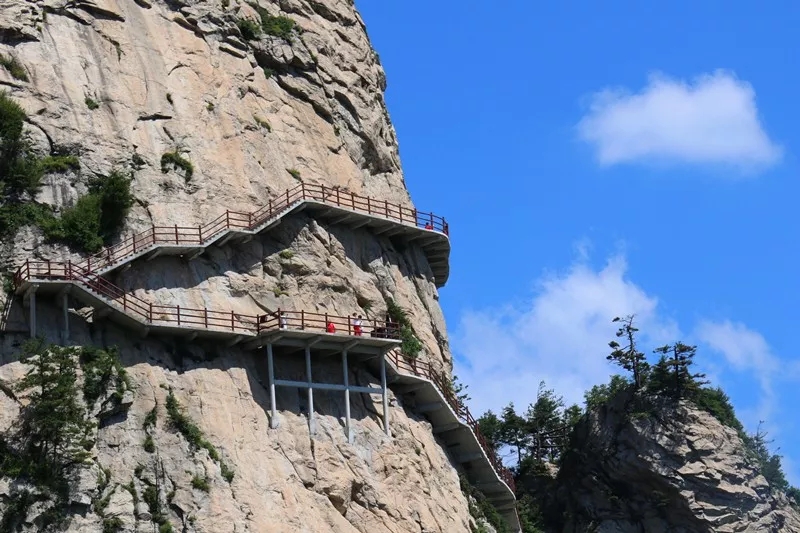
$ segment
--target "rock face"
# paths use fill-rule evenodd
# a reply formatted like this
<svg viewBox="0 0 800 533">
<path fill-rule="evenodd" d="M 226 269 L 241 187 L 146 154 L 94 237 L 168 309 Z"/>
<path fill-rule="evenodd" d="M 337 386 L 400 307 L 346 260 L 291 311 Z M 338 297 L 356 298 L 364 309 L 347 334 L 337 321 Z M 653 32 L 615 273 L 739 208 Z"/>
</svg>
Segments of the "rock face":
<svg viewBox="0 0 800 533">
<path fill-rule="evenodd" d="M 80 0 L 0 0 L 0 55 L 18 60 L 29 78 L 21 82 L 0 66 L 0 86 L 27 110 L 30 134 L 39 152 L 78 154 L 82 170 L 47 176 L 38 200 L 63 209 L 86 192 L 89 178 L 117 169 L 133 171 L 132 189 L 137 201 L 128 218 L 125 235 L 157 225 L 195 226 L 210 221 L 228 209 L 250 212 L 299 182 L 327 185 L 411 206 L 400 166 L 396 138 L 383 99 L 385 76 L 352 0 L 258 0 L 260 10 L 291 18 L 296 25 L 289 38 L 266 35 L 247 42 L 238 28 L 242 20 L 259 21 L 256 5 L 234 0 Z M 69 301 L 70 345 L 118 346 L 134 388 L 131 404 L 99 425 L 90 476 L 75 484 L 69 531 L 102 531 L 103 519 L 90 502 L 105 501 L 104 517 L 122 532 L 153 532 L 152 514 L 141 498 L 147 486 L 158 485 L 162 509 L 175 529 L 186 532 L 468 532 L 472 520 L 454 466 L 425 419 L 408 411 L 396 397 L 390 397 L 391 439 L 382 433 L 380 398 L 354 394 L 352 409 L 355 440 L 349 445 L 343 431 L 344 401 L 340 394 L 320 392 L 316 395 L 317 435 L 310 436 L 303 390 L 278 389 L 280 428 L 268 429 L 269 400 L 263 354 L 209 342 L 136 336 Z M 251 242 L 215 248 L 192 262 L 170 257 L 138 262 L 112 276 L 115 284 L 153 303 L 211 308 L 254 314 L 281 308 L 347 315 L 383 316 L 390 298 L 406 310 L 424 347 L 420 356 L 449 372 L 452 366 L 444 321 L 430 267 L 418 246 L 399 246 L 390 238 L 328 224 L 299 213 Z M 0 347 L 0 433 L 10 428 L 26 400 L 11 389 L 28 368 L 18 360 L 20 343 L 28 337 L 28 313 L 18 297 L 5 305 Z M 46 244 L 37 230 L 26 227 L 0 249 L 0 267 L 9 272 L 27 259 L 77 260 L 80 256 L 61 246 Z M 169 387 L 235 474 L 231 484 L 224 480 L 219 462 L 194 449 L 167 422 L 164 407 Z M 64 323 L 55 301 L 39 299 L 37 328 L 49 341 L 60 342 Z M 160 164 L 162 154 L 177 151 L 194 165 L 192 176 Z M 341 380 L 341 365 L 315 362 L 315 379 Z M 302 380 L 302 370 L 292 358 L 277 359 L 277 374 Z M 363 369 L 352 368 L 350 382 L 364 387 L 379 381 Z M 0 512 L 11 503 L 12 483 L 0 479 Z M 156 427 L 144 430 L 144 419 L 155 407 Z M 209 491 L 193 486 L 194 478 L 209 479 Z M 33 531 L 37 507 L 33 505 L 25 531 Z M 156 449 L 149 453 L 143 445 L 149 433 Z"/>
<path fill-rule="evenodd" d="M 623 396 L 610 405 L 590 414 L 578 427 L 572 449 L 566 456 L 557 480 L 559 485 L 558 504 L 565 522 L 557 529 L 564 532 L 651 533 L 715 532 L 722 533 L 747 532 L 800 532 L 800 515 L 781 493 L 771 494 L 766 480 L 747 457 L 743 443 L 735 430 L 723 425 L 711 415 L 686 404 L 667 410 L 656 419 L 625 414 Z"/>
</svg>

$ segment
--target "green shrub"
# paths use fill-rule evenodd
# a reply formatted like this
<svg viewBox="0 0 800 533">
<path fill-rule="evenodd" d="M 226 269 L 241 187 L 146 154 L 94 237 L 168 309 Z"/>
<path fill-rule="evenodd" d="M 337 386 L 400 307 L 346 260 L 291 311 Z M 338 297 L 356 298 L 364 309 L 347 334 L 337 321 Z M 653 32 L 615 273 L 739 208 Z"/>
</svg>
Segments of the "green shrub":
<svg viewBox="0 0 800 533">
<path fill-rule="evenodd" d="M 114 348 L 106 350 L 93 347 L 82 347 L 80 353 L 79 360 L 84 376 L 83 393 L 87 404 L 92 405 L 104 394 L 113 380 L 115 391 L 120 397 L 124 391 L 130 388 L 126 371 L 119 359 L 118 351 Z"/>
<path fill-rule="evenodd" d="M 159 526 L 159 533 L 173 533 L 173 528 L 170 522 L 165 522 Z"/>
<path fill-rule="evenodd" d="M 249 19 L 239 19 L 236 24 L 241 34 L 244 39 L 249 41 L 253 40 L 257 40 L 260 36 L 262 31 L 258 23 Z"/>
<path fill-rule="evenodd" d="M 193 175 L 194 168 L 191 162 L 181 156 L 177 150 L 164 153 L 161 158 L 161 169 L 164 174 L 170 171 L 170 164 L 173 169 L 183 169 L 185 181 L 190 181 Z"/>
<path fill-rule="evenodd" d="M 206 492 L 210 492 L 210 487 L 209 482 L 207 477 L 201 477 L 196 475 L 192 478 L 191 483 L 193 488 Z"/>
<path fill-rule="evenodd" d="M 1 54 L 0 55 L 0 65 L 6 69 L 13 78 L 27 83 L 29 80 L 26 70 L 19 61 L 12 57 L 7 57 Z"/>
<path fill-rule="evenodd" d="M 223 478 L 226 482 L 231 483 L 235 475 L 235 473 L 230 469 L 228 467 L 225 463 L 220 463 L 221 470 L 221 474 Z"/>
<path fill-rule="evenodd" d="M 44 174 L 55 173 L 63 173 L 72 170 L 77 170 L 81 167 L 78 158 L 73 155 L 62 156 L 47 156 L 40 161 L 41 169 Z"/>
<path fill-rule="evenodd" d="M 97 252 L 119 232 L 134 200 L 130 190 L 130 179 L 114 170 L 108 177 L 94 179 L 89 184 L 89 194 L 80 197 L 74 206 L 65 209 L 59 219 L 47 220 L 40 224 L 47 238 L 65 243 L 71 248 L 90 253 Z"/>
<path fill-rule="evenodd" d="M 12 236 L 17 232 L 19 228 L 30 225 L 36 225 L 40 227 L 44 227 L 55 223 L 56 220 L 50 206 L 43 204 L 39 204 L 32 202 L 17 202 L 0 205 L 0 237 L 8 237 Z"/>
<path fill-rule="evenodd" d="M 291 41 L 291 34 L 296 24 L 292 19 L 284 16 L 272 16 L 264 9 L 260 7 L 256 7 L 261 19 L 261 28 L 265 34 L 281 38 L 287 41 Z"/>
<path fill-rule="evenodd" d="M 219 463 L 223 472 L 223 477 L 232 479 L 234 474 L 227 467 L 221 459 L 218 451 L 205 437 L 200 429 L 183 411 L 182 407 L 173 394 L 172 390 L 170 390 L 167 397 L 166 404 L 166 410 L 171 423 L 176 430 L 184 437 L 195 450 L 200 449 L 204 449 L 208 452 L 211 459 Z"/>
<path fill-rule="evenodd" d="M 262 119 L 259 117 L 255 115 L 253 115 L 254 120 L 258 126 L 268 131 L 269 132 L 273 131 L 272 130 L 270 123 L 266 120 Z"/>
<path fill-rule="evenodd" d="M 283 250 L 279 253 L 279 257 L 286 260 L 291 259 L 294 255 L 293 251 L 286 249 L 288 250 Z"/>
<path fill-rule="evenodd" d="M 87 107 L 91 110 L 95 110 L 99 108 L 100 104 L 95 100 L 89 96 L 85 96 L 85 103 Z"/>
<path fill-rule="evenodd" d="M 147 453 L 151 453 L 155 452 L 155 446 L 154 441 L 151 435 L 147 435 L 143 444 L 144 449 Z"/>
<path fill-rule="evenodd" d="M 99 251 L 103 245 L 103 240 L 100 236 L 100 197 L 90 194 L 79 198 L 75 205 L 63 211 L 60 218 L 56 222 L 47 225 L 43 228 L 47 239 L 63 242 L 72 248 L 91 253 Z"/>
<path fill-rule="evenodd" d="M 401 351 L 407 357 L 413 359 L 417 357 L 422 349 L 422 344 L 416 335 L 409 319 L 407 312 L 398 305 L 392 299 L 387 299 L 387 313 L 392 322 L 396 323 L 399 328 L 399 334 L 401 342 Z"/>
<path fill-rule="evenodd" d="M 727 394 L 720 388 L 700 388 L 690 399 L 697 407 L 707 412 L 716 418 L 723 424 L 740 432 L 744 430 L 743 426 L 736 416 L 733 407 Z"/>
<path fill-rule="evenodd" d="M 262 69 L 264 73 L 266 79 L 267 79 L 271 78 L 274 73 L 274 70 L 271 69 L 266 67 L 263 67 Z"/>
<path fill-rule="evenodd" d="M 157 403 L 150 412 L 148 412 L 143 423 L 143 429 L 147 429 L 153 427 L 155 427 L 157 419 Z"/>
<path fill-rule="evenodd" d="M 98 195 L 100 199 L 100 235 L 106 244 L 121 231 L 130 209 L 134 203 L 134 197 L 131 191 L 131 178 L 114 169 L 107 177 L 97 177 L 89 183 L 90 194 Z"/>
<path fill-rule="evenodd" d="M 123 529 L 123 522 L 120 517 L 114 517 L 110 518 L 105 518 L 103 521 L 103 533 L 117 533 Z"/>
<path fill-rule="evenodd" d="M 39 188 L 42 175 L 42 170 L 37 157 L 33 152 L 30 141 L 23 132 L 26 114 L 20 105 L 10 98 L 6 92 L 0 90 L 0 192 L 2 196 L 0 200 L 4 203 L 13 202 L 19 202 L 22 195 L 26 193 L 30 196 L 34 196 Z"/>
<path fill-rule="evenodd" d="M 301 176 L 300 172 L 296 169 L 292 168 L 290 169 L 286 169 L 289 174 L 294 178 L 298 180 L 302 179 L 301 178 Z"/>
</svg>

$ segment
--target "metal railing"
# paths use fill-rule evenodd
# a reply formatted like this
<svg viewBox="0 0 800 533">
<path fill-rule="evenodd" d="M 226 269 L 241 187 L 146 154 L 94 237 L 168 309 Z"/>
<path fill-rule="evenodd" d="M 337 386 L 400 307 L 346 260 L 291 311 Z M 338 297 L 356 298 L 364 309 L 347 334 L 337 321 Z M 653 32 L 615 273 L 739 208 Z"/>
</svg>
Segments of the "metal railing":
<svg viewBox="0 0 800 533">
<path fill-rule="evenodd" d="M 368 320 L 366 326 L 358 324 L 353 316 L 341 316 L 315 312 L 278 310 L 274 312 L 260 315 L 250 315 L 227 311 L 153 304 L 126 292 L 101 276 L 93 274 L 84 264 L 76 264 L 71 262 L 35 261 L 27 260 L 14 275 L 15 289 L 25 282 L 76 282 L 91 294 L 120 311 L 150 325 L 173 325 L 186 328 L 213 331 L 227 331 L 254 335 L 282 329 L 325 332 L 353 336 L 368 335 L 379 338 L 399 339 L 399 328 L 397 323 Z M 515 493 L 516 489 L 512 473 L 504 467 L 495 450 L 481 432 L 478 423 L 469 410 L 457 397 L 447 376 L 427 362 L 406 358 L 398 349 L 387 354 L 388 359 L 400 373 L 404 373 L 427 379 L 437 388 L 459 419 L 471 429 L 500 479 Z"/>
<path fill-rule="evenodd" d="M 77 264 L 88 272 L 100 270 L 120 264 L 135 255 L 149 250 L 157 246 L 168 246 L 205 245 L 228 231 L 235 230 L 253 231 L 266 222 L 275 218 L 303 202 L 314 202 L 337 207 L 355 212 L 378 217 L 423 229 L 449 235 L 449 226 L 444 218 L 429 212 L 424 212 L 397 204 L 348 192 L 340 188 L 321 185 L 301 184 L 269 200 L 268 204 L 253 212 L 241 212 L 228 210 L 213 220 L 203 225 L 191 226 L 155 226 L 126 238 L 114 245 L 106 248 Z"/>
<path fill-rule="evenodd" d="M 516 494 L 516 487 L 512 472 L 503 465 L 493 447 L 481 432 L 478 423 L 464 403 L 459 400 L 452 389 L 451 382 L 445 374 L 435 368 L 428 362 L 405 358 L 399 351 L 394 351 L 387 354 L 388 359 L 392 362 L 399 371 L 409 373 L 430 380 L 440 392 L 461 421 L 468 425 L 473 432 L 495 471 L 511 490 Z"/>
</svg>

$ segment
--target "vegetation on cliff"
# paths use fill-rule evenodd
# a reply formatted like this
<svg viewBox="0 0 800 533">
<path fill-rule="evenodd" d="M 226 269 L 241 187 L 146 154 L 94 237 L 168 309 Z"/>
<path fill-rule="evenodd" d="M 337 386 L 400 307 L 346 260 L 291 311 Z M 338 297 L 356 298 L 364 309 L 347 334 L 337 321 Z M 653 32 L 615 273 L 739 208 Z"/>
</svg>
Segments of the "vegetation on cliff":
<svg viewBox="0 0 800 533">
<path fill-rule="evenodd" d="M 518 412 L 513 404 L 506 406 L 499 415 L 488 410 L 479 420 L 481 430 L 497 450 L 505 452 L 517 480 L 520 519 L 525 533 L 533 533 L 560 525 L 563 510 L 556 505 L 553 496 L 562 486 L 572 482 L 554 472 L 570 470 L 569 461 L 580 460 L 580 453 L 567 453 L 573 446 L 575 428 L 591 413 L 604 409 L 624 397 L 625 416 L 630 420 L 648 419 L 657 424 L 676 415 L 678 406 L 688 404 L 706 412 L 737 432 L 744 446 L 744 455 L 765 478 L 771 490 L 785 493 L 796 506 L 800 501 L 800 490 L 789 485 L 781 466 L 781 456 L 770 450 L 768 437 L 759 427 L 755 433 L 747 433 L 739 420 L 727 395 L 719 387 L 709 387 L 704 375 L 692 371 L 697 347 L 678 342 L 656 348 L 657 360 L 651 364 L 640 346 L 633 316 L 613 319 L 620 326 L 616 334 L 617 339 L 609 343 L 611 351 L 606 358 L 626 371 L 628 375 L 613 375 L 608 383 L 595 386 L 585 393 L 585 408 L 574 405 L 566 407 L 562 398 L 542 383 L 539 388 L 536 401 L 523 412 Z"/>
<path fill-rule="evenodd" d="M 37 202 L 36 197 L 41 187 L 43 175 L 77 170 L 81 167 L 78 158 L 70 154 L 52 154 L 42 158 L 35 152 L 32 142 L 24 130 L 26 115 L 22 107 L 4 92 L 0 92 L 0 237 L 6 238 L 11 237 L 22 227 L 30 225 L 38 226 L 49 240 L 63 243 L 78 251 L 96 252 L 118 234 L 133 203 L 133 198 L 130 188 L 130 178 L 117 171 L 113 171 L 107 176 L 95 177 L 88 182 L 89 193 L 80 197 L 74 205 L 63 210 L 60 217 L 56 217 L 51 206 Z"/>
<path fill-rule="evenodd" d="M 89 410 L 113 382 L 115 392 L 123 392 L 128 385 L 125 373 L 118 361 L 116 352 L 93 348 L 67 347 L 46 344 L 39 340 L 33 340 L 23 347 L 23 360 L 31 365 L 25 377 L 14 387 L 18 393 L 27 394 L 28 403 L 22 408 L 18 421 L 6 434 L 0 435 L 0 476 L 13 478 L 16 482 L 10 498 L 16 503 L 7 509 L 0 520 L 0 532 L 14 532 L 26 517 L 28 506 L 40 502 L 48 508 L 40 517 L 43 530 L 62 521 L 66 511 L 71 481 L 76 471 L 88 462 L 98 423 Z"/>
</svg>

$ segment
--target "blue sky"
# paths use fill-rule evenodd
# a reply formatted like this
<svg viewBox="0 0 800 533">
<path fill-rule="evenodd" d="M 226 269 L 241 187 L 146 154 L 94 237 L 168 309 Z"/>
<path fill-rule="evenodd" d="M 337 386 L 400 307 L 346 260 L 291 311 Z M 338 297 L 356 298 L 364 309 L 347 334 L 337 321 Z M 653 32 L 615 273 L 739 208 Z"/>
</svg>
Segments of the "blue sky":
<svg viewBox="0 0 800 533">
<path fill-rule="evenodd" d="M 790 481 L 800 485 L 800 426 L 793 406 L 800 404 L 800 363 L 794 348 L 798 321 L 800 222 L 798 173 L 800 72 L 791 58 L 800 47 L 800 3 L 779 0 L 767 4 L 677 1 L 656 7 L 633 1 L 585 2 L 361 1 L 357 2 L 388 76 L 387 103 L 397 131 L 407 183 L 417 207 L 447 216 L 452 232 L 451 278 L 441 294 L 459 376 L 470 385 L 473 410 L 498 409 L 510 400 L 523 407 L 533 400 L 540 378 L 570 400 L 579 401 L 586 386 L 605 381 L 611 369 L 604 361 L 613 316 L 637 312 L 646 344 L 682 339 L 698 345 L 698 364 L 732 396 L 740 417 L 751 430 L 762 420 L 781 451 Z"/>
</svg>

